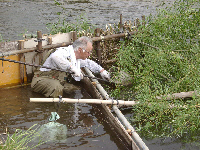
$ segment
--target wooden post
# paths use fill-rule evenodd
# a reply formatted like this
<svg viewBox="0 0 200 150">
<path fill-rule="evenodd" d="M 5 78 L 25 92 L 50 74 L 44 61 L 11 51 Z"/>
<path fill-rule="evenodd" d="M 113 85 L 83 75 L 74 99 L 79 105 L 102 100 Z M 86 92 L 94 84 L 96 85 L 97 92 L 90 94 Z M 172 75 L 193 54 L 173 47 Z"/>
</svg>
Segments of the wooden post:
<svg viewBox="0 0 200 150">
<path fill-rule="evenodd" d="M 73 31 L 70 33 L 72 33 L 72 37 L 71 42 L 74 42 L 77 38 L 77 32 Z"/>
<path fill-rule="evenodd" d="M 120 23 L 119 21 L 120 33 L 124 32 L 123 31 L 123 27 L 122 18 L 122 14 L 120 14 Z"/>
<path fill-rule="evenodd" d="M 42 46 L 42 32 L 41 31 L 37 31 L 37 39 L 38 41 L 37 50 L 39 53 L 39 64 L 41 64 L 43 59 L 43 55 Z"/>
<path fill-rule="evenodd" d="M 142 25 L 145 25 L 146 24 L 145 19 L 145 15 L 142 15 Z"/>
<path fill-rule="evenodd" d="M 52 45 L 52 37 L 48 37 L 48 45 Z"/>
<path fill-rule="evenodd" d="M 95 47 L 97 55 L 99 65 L 100 64 L 102 64 L 101 55 L 100 41 L 96 41 L 95 44 L 96 47 Z M 100 28 L 96 28 L 95 31 L 95 35 L 96 37 L 100 37 Z"/>
<path fill-rule="evenodd" d="M 136 27 L 138 28 L 140 26 L 140 22 L 138 17 L 136 20 Z"/>
<path fill-rule="evenodd" d="M 24 82 L 24 70 L 25 68 L 23 64 L 21 64 L 19 65 L 20 73 L 20 83 L 23 84 Z M 24 44 L 25 40 L 19 40 L 18 43 L 18 50 L 20 50 L 24 49 Z M 19 54 L 20 60 L 21 61 L 25 62 L 23 61 L 25 61 L 24 54 Z"/>
<path fill-rule="evenodd" d="M 38 45 L 37 44 L 38 51 L 42 51 L 42 35 L 41 31 L 37 31 L 37 33 Z"/>
<path fill-rule="evenodd" d="M 24 44 L 25 40 L 19 40 L 18 43 L 18 50 L 20 50 L 24 49 Z"/>
</svg>

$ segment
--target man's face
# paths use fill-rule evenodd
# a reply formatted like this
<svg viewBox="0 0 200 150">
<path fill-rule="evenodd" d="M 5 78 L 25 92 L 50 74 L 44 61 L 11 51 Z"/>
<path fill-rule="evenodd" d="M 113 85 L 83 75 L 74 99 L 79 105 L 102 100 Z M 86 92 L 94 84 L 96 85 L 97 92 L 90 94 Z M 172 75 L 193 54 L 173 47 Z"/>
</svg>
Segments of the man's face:
<svg viewBox="0 0 200 150">
<path fill-rule="evenodd" d="M 87 48 L 86 49 L 82 49 L 81 54 L 82 59 L 84 60 L 89 57 L 91 53 L 93 48 L 92 43 L 88 42 L 87 44 Z"/>
</svg>

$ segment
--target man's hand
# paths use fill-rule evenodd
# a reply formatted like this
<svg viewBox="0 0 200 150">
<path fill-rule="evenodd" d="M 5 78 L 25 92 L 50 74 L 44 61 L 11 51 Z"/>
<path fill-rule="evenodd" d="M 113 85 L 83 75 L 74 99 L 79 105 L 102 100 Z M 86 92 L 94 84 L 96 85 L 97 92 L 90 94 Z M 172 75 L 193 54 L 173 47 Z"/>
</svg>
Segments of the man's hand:
<svg viewBox="0 0 200 150">
<path fill-rule="evenodd" d="M 83 79 L 83 73 L 82 75 L 81 70 L 74 67 L 70 67 L 72 68 L 70 70 L 75 77 L 81 77 L 79 78 Z"/>
<path fill-rule="evenodd" d="M 106 80 L 110 81 L 110 76 L 109 72 L 108 72 L 105 70 L 100 73 L 100 74 L 103 79 Z"/>
</svg>

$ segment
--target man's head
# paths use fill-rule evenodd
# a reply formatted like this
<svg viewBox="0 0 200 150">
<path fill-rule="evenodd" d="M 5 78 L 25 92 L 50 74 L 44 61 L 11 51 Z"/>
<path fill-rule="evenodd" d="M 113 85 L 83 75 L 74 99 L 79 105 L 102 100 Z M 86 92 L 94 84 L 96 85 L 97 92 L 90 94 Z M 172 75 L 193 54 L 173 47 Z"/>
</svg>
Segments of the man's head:
<svg viewBox="0 0 200 150">
<path fill-rule="evenodd" d="M 74 42 L 73 44 L 73 48 L 76 56 L 76 59 L 83 59 L 83 60 L 89 57 L 91 52 L 92 52 L 93 47 L 92 44 L 92 40 L 89 38 L 85 36 L 84 36 L 82 37 L 81 37 Z"/>
</svg>

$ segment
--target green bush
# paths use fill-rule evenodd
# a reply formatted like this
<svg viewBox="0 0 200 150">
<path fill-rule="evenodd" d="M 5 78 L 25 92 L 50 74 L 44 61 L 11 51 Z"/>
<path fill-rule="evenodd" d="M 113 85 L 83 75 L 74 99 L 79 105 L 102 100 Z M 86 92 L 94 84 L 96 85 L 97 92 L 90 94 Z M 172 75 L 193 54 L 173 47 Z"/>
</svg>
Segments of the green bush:
<svg viewBox="0 0 200 150">
<path fill-rule="evenodd" d="M 199 137 L 200 130 L 199 127 L 199 110 L 200 98 L 194 96 L 190 99 L 168 100 L 165 99 L 161 100 L 156 99 L 157 96 L 190 91 L 200 91 L 200 31 L 200 21 L 199 0 L 182 1 L 181 0 L 175 2 L 173 6 L 165 9 L 159 10 L 158 15 L 154 17 L 149 15 L 146 26 L 140 26 L 138 33 L 132 37 L 131 41 L 122 43 L 117 56 L 117 67 L 129 74 L 133 78 L 131 86 L 116 85 L 116 89 L 111 92 L 114 97 L 119 97 L 123 91 L 127 91 L 127 94 L 122 96 L 129 100 L 136 99 L 141 103 L 133 107 L 134 115 L 132 121 L 138 131 L 145 135 L 145 137 L 165 136 L 190 137 L 195 138 Z"/>
</svg>

